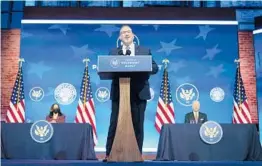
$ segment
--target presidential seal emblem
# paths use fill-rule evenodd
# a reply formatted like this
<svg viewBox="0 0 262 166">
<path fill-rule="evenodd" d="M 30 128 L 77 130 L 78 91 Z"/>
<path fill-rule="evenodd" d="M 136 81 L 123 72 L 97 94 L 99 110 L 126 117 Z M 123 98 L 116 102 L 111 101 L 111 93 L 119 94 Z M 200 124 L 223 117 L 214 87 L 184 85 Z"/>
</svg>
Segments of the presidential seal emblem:
<svg viewBox="0 0 262 166">
<path fill-rule="evenodd" d="M 112 59 L 111 59 L 110 63 L 111 67 L 115 68 L 119 67 L 120 63 L 118 59 L 114 58 Z"/>
<path fill-rule="evenodd" d="M 154 99 L 155 92 L 154 91 L 151 87 L 150 90 L 150 99 L 146 101 L 150 101 Z"/>
<path fill-rule="evenodd" d="M 54 131 L 52 124 L 47 121 L 43 120 L 39 120 L 32 124 L 31 128 L 30 129 L 30 133 L 31 137 L 35 142 L 40 143 L 45 143 L 47 142 L 52 138 Z"/>
<path fill-rule="evenodd" d="M 215 102 L 221 102 L 224 98 L 225 94 L 223 89 L 219 87 L 217 87 L 213 88 L 210 92 L 210 98 Z"/>
<path fill-rule="evenodd" d="M 44 96 L 44 90 L 40 87 L 34 87 L 30 90 L 29 95 L 30 99 L 33 101 L 38 102 L 42 100 Z"/>
<path fill-rule="evenodd" d="M 193 101 L 198 100 L 199 98 L 199 92 L 197 88 L 192 84 L 188 83 L 183 83 L 185 84 L 181 84 L 176 90 L 176 98 L 179 103 L 184 106 L 191 106 Z"/>
<path fill-rule="evenodd" d="M 214 121 L 208 121 L 204 123 L 203 123 L 200 128 L 199 133 L 201 138 L 205 143 L 210 144 L 215 144 L 217 143 L 222 139 L 223 135 L 223 131 L 221 125 Z"/>
<path fill-rule="evenodd" d="M 105 87 L 101 87 L 97 89 L 95 95 L 96 93 L 96 97 L 99 102 L 107 102 L 105 101 L 109 100 L 110 96 L 110 92 L 108 88 Z"/>
<path fill-rule="evenodd" d="M 75 101 L 76 95 L 76 91 L 75 87 L 71 84 L 67 83 L 63 83 L 59 85 L 58 85 L 55 90 L 54 92 L 54 96 L 56 100 L 59 104 L 66 105 L 68 105 Z"/>
</svg>

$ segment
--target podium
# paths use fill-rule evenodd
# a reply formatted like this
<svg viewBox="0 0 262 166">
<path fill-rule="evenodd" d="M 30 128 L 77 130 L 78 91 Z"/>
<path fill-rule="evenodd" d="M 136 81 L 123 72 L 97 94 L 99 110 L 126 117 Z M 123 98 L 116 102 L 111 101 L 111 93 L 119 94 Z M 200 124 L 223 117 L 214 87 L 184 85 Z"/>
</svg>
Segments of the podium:
<svg viewBox="0 0 262 166">
<path fill-rule="evenodd" d="M 130 99 L 130 79 L 131 75 L 134 76 L 138 73 L 138 78 L 140 72 L 152 72 L 152 57 L 144 55 L 136 56 L 123 56 L 117 55 L 119 56 L 106 55 L 108 56 L 98 56 L 98 63 L 97 68 L 100 79 L 104 80 L 119 79 L 119 112 L 117 126 L 113 144 L 108 160 L 110 162 L 139 162 L 143 161 L 141 153 L 140 153 L 136 139 L 132 122 L 131 110 Z"/>
</svg>

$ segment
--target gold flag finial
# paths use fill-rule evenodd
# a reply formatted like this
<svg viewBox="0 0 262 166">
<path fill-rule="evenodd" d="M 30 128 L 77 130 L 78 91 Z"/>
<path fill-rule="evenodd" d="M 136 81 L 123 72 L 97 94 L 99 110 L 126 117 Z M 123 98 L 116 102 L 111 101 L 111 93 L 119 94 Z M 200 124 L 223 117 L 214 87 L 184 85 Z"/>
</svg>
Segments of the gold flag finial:
<svg viewBox="0 0 262 166">
<path fill-rule="evenodd" d="M 90 63 L 90 59 L 89 58 L 85 58 L 84 60 L 83 58 L 83 64 L 84 62 L 87 68 L 89 61 Z"/>
<path fill-rule="evenodd" d="M 169 62 L 169 60 L 168 59 L 164 59 L 163 58 L 162 63 L 164 63 L 165 67 L 166 69 Z"/>
<path fill-rule="evenodd" d="M 238 64 L 240 63 L 240 59 L 235 59 L 234 62 Z"/>
<path fill-rule="evenodd" d="M 19 66 L 22 67 L 22 63 L 25 62 L 24 58 L 19 58 L 18 63 L 19 61 Z"/>
<path fill-rule="evenodd" d="M 239 68 L 240 64 L 240 59 L 236 59 L 233 61 L 237 64 L 237 68 Z"/>
</svg>

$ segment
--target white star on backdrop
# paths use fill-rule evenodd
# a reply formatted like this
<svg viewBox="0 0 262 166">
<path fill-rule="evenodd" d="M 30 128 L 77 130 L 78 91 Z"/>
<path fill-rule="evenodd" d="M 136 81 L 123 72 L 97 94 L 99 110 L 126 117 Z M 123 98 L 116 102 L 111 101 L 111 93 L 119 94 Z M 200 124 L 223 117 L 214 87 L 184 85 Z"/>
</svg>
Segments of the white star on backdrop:
<svg viewBox="0 0 262 166">
<path fill-rule="evenodd" d="M 183 60 L 181 60 L 177 62 L 171 62 L 169 66 L 170 66 L 169 69 L 170 72 L 173 72 L 171 71 L 176 72 L 180 69 L 186 66 L 185 63 L 185 61 Z"/>
<path fill-rule="evenodd" d="M 90 56 L 88 55 L 96 53 L 88 48 L 88 44 L 85 45 L 81 47 L 72 46 L 71 44 L 71 48 L 73 49 L 74 54 L 74 58 L 78 58 L 83 59 L 85 57 Z"/>
<path fill-rule="evenodd" d="M 216 55 L 217 54 L 221 52 L 221 50 L 217 48 L 218 46 L 218 44 L 216 45 L 212 48 L 210 49 L 206 49 L 206 55 L 201 58 L 204 59 L 209 58 L 209 60 L 213 60 L 213 59 Z"/>
<path fill-rule="evenodd" d="M 67 24 L 56 24 L 51 26 L 47 29 L 59 29 L 65 36 L 66 34 L 68 29 L 69 30 L 70 29 Z"/>
<path fill-rule="evenodd" d="M 34 35 L 31 33 L 26 32 L 22 31 L 21 33 L 21 37 L 24 38 L 30 37 Z"/>
<path fill-rule="evenodd" d="M 159 52 L 164 52 L 167 54 L 165 55 L 170 55 L 170 53 L 174 50 L 183 48 L 181 46 L 177 46 L 176 43 L 177 39 L 174 39 L 172 42 L 168 43 L 160 41 L 161 46 L 162 48 L 156 51 Z"/>
<path fill-rule="evenodd" d="M 206 38 L 209 32 L 215 29 L 216 28 L 212 28 L 208 25 L 204 25 L 206 26 L 198 26 L 199 28 L 199 32 L 200 30 L 199 34 L 194 38 L 197 39 L 201 37 L 204 39 L 202 40 L 206 40 Z"/>
<path fill-rule="evenodd" d="M 220 75 L 218 74 L 220 74 L 226 71 L 224 68 L 223 64 L 221 64 L 215 67 L 210 67 L 210 71 L 207 73 L 206 74 L 208 77 L 210 75 L 216 78 Z"/>
<path fill-rule="evenodd" d="M 104 32 L 110 37 L 112 37 L 113 32 L 116 32 L 120 30 L 120 28 L 115 26 L 116 25 L 101 25 L 100 28 L 97 28 L 93 31 L 97 31 Z"/>
<path fill-rule="evenodd" d="M 48 90 L 46 94 L 45 92 L 45 96 L 52 96 L 54 94 L 55 88 L 51 87 L 48 87 Z"/>
<path fill-rule="evenodd" d="M 43 75 L 43 74 L 48 71 L 52 69 L 53 68 L 45 65 L 44 64 L 44 63 L 45 62 L 41 61 L 37 63 L 29 63 L 29 67 L 28 74 L 36 74 L 41 80 Z"/>
<path fill-rule="evenodd" d="M 160 25 L 152 25 L 150 25 L 154 27 L 152 28 L 156 29 L 154 30 L 157 31 Z M 145 24 L 147 25 L 141 25 L 144 26 L 149 26 L 149 25 Z"/>
</svg>

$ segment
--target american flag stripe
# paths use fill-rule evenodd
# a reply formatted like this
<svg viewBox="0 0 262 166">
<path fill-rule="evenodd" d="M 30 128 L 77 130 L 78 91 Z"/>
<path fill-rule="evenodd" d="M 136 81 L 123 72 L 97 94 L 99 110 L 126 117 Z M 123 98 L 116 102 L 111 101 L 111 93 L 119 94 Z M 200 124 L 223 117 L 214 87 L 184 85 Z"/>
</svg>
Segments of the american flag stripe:
<svg viewBox="0 0 262 166">
<path fill-rule="evenodd" d="M 166 115 L 165 109 L 161 106 L 163 105 L 159 104 L 158 103 L 158 107 L 157 111 L 159 112 L 157 112 L 159 116 L 164 122 L 164 123 L 168 123 L 172 121 L 168 119 L 170 118 Z"/>
<path fill-rule="evenodd" d="M 160 97 L 159 102 L 163 109 L 162 112 L 163 110 L 165 114 L 166 112 L 166 115 L 170 121 L 170 122 L 174 122 L 174 117 L 173 119 L 174 115 L 174 111 L 172 110 L 174 110 L 173 103 L 169 104 L 170 105 L 165 105 L 162 99 Z"/>
<path fill-rule="evenodd" d="M 93 130 L 94 142 L 97 143 L 97 138 L 96 140 L 97 136 L 96 129 L 96 125 L 95 125 L 96 123 L 94 111 L 93 100 L 90 100 L 90 102 L 86 103 L 85 108 L 86 111 L 85 111 L 88 117 L 88 122 L 89 120 L 88 124 L 89 123 L 93 126 Z"/>
<path fill-rule="evenodd" d="M 81 116 L 81 120 L 79 117 L 79 120 L 83 123 L 90 123 L 86 112 L 83 105 L 81 101 L 79 101 L 78 110 L 78 112 Z"/>
<path fill-rule="evenodd" d="M 8 110 L 7 115 L 7 120 L 6 118 L 7 122 L 8 123 L 18 123 L 18 121 L 13 113 L 13 111 Z"/>
<path fill-rule="evenodd" d="M 159 108 L 157 113 L 159 114 L 161 119 L 163 119 L 165 123 L 170 123 L 172 122 L 171 118 L 173 117 L 169 117 L 167 114 L 167 113 L 169 110 L 165 108 L 167 107 L 160 105 L 162 104 L 158 104 L 158 108 Z"/>
<path fill-rule="evenodd" d="M 161 129 L 158 127 L 160 126 L 162 125 L 160 124 L 164 122 L 160 122 L 159 118 L 156 118 L 155 126 L 158 132 L 160 132 Z"/>
<path fill-rule="evenodd" d="M 76 118 L 76 122 L 81 123 L 88 123 L 92 125 L 93 127 L 94 125 L 93 129 L 94 141 L 97 142 L 96 137 L 97 137 L 96 128 L 95 123 L 96 125 L 95 117 L 93 113 L 95 111 L 89 111 L 87 110 L 92 110 L 94 107 L 91 105 L 93 105 L 92 103 L 94 102 L 89 102 L 91 103 L 90 105 L 92 106 L 89 106 L 89 104 L 86 104 L 85 108 L 84 106 L 81 102 L 80 104 L 81 100 L 79 103 L 80 103 L 78 109 L 77 114 L 81 114 L 81 118 Z M 78 121 L 80 120 L 81 122 Z M 92 107 L 92 109 L 90 108 Z"/>
<path fill-rule="evenodd" d="M 11 116 L 14 120 L 13 124 L 14 123 L 17 123 L 22 120 L 19 119 L 18 113 L 17 115 L 17 110 L 16 109 L 12 103 L 11 102 L 9 106 L 10 108 L 8 110 Z"/>
<path fill-rule="evenodd" d="M 87 112 L 87 113 L 90 117 L 90 118 L 95 124 L 95 113 L 93 104 L 93 100 L 90 100 L 86 105 L 86 109 L 91 111 Z"/>
<path fill-rule="evenodd" d="M 89 109 L 88 108 L 88 104 L 86 104 L 85 107 L 85 109 L 87 113 L 87 115 L 91 125 L 93 126 L 93 130 L 95 131 L 96 130 L 95 121 L 93 117 L 92 119 L 92 112 L 87 110 L 91 110 Z M 93 116 L 94 116 L 94 115 L 93 114 Z"/>
<path fill-rule="evenodd" d="M 9 123 L 24 123 L 25 121 L 25 103 L 24 90 L 23 75 L 22 71 L 22 67 L 20 66 L 18 71 L 16 79 L 14 84 L 12 93 L 11 98 L 9 103 L 9 107 L 7 110 L 6 122 Z"/>
<path fill-rule="evenodd" d="M 17 106 L 18 112 L 18 113 L 20 117 L 23 121 L 25 120 L 24 117 L 25 117 L 24 106 L 23 107 L 24 103 L 23 105 L 24 101 L 23 103 L 24 100 L 23 100 L 19 103 L 18 104 L 18 108 Z"/>
<path fill-rule="evenodd" d="M 88 66 L 86 66 L 85 69 L 83 76 L 81 87 L 80 97 L 77 108 L 75 119 L 75 123 L 89 123 L 92 127 L 93 133 L 93 137 L 94 143 L 96 146 L 98 142 L 96 130 L 96 122 L 95 111 L 94 100 L 93 100 L 91 87 L 90 78 L 88 71 Z"/>
<path fill-rule="evenodd" d="M 168 75 L 166 68 L 165 69 L 163 75 L 163 77 L 160 90 L 160 96 L 158 102 L 156 114 L 155 119 L 155 127 L 158 132 L 160 132 L 162 127 L 164 124 L 168 124 L 175 123 L 175 118 L 174 107 L 171 94 L 170 86 L 169 82 Z"/>
<path fill-rule="evenodd" d="M 245 90 L 241 75 L 240 71 L 240 67 L 238 63 L 236 74 L 235 85 L 233 97 L 234 106 L 233 111 L 233 123 L 238 124 L 245 124 L 252 123 L 251 115 L 249 107 L 247 98 L 245 92 Z"/>
<path fill-rule="evenodd" d="M 77 123 L 84 123 L 84 119 L 83 114 L 78 105 L 77 110 L 75 121 Z"/>
<path fill-rule="evenodd" d="M 158 120 L 162 123 L 160 124 L 164 123 L 168 123 L 168 121 L 165 117 L 160 109 L 159 108 L 156 116 L 157 119 L 160 119 Z"/>
<path fill-rule="evenodd" d="M 25 118 L 24 117 L 25 113 L 24 115 L 24 110 L 22 106 L 19 104 L 21 103 L 19 103 L 15 105 L 12 105 L 14 104 L 10 102 L 8 112 L 10 114 L 7 114 L 7 118 L 11 121 L 7 121 L 7 122 L 12 123 L 23 123 Z"/>
<path fill-rule="evenodd" d="M 13 104 L 10 104 L 10 109 L 8 109 L 8 113 L 10 114 L 7 114 L 7 117 L 10 121 L 7 122 L 16 123 L 22 123 L 24 122 L 23 113 L 22 115 L 21 110 L 18 109 L 13 106 Z"/>
<path fill-rule="evenodd" d="M 234 118 L 237 119 L 237 122 L 242 123 L 251 123 L 251 117 L 248 111 L 248 107 L 247 109 L 248 105 L 245 103 L 243 103 L 241 107 L 242 110 L 241 111 L 239 107 L 236 103 L 235 101 L 234 104 L 235 106 L 234 110 L 235 110 L 234 114 Z"/>
</svg>

